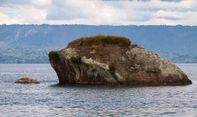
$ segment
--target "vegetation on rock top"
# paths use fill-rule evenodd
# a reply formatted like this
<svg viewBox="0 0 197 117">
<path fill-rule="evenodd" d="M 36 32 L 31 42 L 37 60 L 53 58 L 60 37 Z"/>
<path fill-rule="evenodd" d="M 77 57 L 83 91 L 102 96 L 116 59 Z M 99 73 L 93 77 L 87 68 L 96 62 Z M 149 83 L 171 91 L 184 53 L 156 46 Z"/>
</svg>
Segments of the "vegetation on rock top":
<svg viewBox="0 0 197 117">
<path fill-rule="evenodd" d="M 88 37 L 84 37 L 76 40 L 72 42 L 68 45 L 68 47 L 72 47 L 74 48 L 82 46 L 100 45 L 116 45 L 123 46 L 127 46 L 131 45 L 131 41 L 128 38 L 120 36 L 103 35 L 98 35 L 96 36 Z"/>
</svg>

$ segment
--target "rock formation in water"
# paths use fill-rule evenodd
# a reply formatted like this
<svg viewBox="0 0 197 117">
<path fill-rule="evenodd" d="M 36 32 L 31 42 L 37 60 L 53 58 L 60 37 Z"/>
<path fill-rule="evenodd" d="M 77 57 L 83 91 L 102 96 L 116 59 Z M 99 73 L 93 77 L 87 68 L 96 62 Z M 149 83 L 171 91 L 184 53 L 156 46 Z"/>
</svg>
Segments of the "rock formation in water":
<svg viewBox="0 0 197 117">
<path fill-rule="evenodd" d="M 40 82 L 29 77 L 23 77 L 17 80 L 16 81 L 15 83 L 28 84 L 39 84 Z"/>
<path fill-rule="evenodd" d="M 59 51 L 51 51 L 49 54 L 49 59 L 52 66 L 56 72 L 59 79 L 59 84 L 116 84 L 136 86 L 148 86 L 171 85 L 185 85 L 193 83 L 188 79 L 186 74 L 174 64 L 170 62 L 159 57 L 158 55 L 146 50 L 142 47 L 135 44 L 131 44 L 130 40 L 124 37 L 114 36 L 104 36 L 100 35 L 100 36 L 89 37 L 83 38 L 78 39 L 72 42 L 65 48 Z"/>
</svg>

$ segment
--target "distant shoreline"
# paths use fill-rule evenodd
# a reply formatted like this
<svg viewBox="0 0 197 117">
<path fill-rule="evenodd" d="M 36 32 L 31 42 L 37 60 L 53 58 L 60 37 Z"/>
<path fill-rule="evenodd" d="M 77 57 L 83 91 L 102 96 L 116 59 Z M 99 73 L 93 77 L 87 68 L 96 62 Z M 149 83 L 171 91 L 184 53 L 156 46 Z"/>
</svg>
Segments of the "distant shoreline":
<svg viewBox="0 0 197 117">
<path fill-rule="evenodd" d="M 105 35 L 112 35 L 128 37 L 133 43 L 141 45 L 148 50 L 155 52 L 163 58 L 167 59 L 175 63 L 197 63 L 197 45 L 196 41 L 197 37 L 197 26 L 189 26 L 177 25 L 173 26 L 165 25 L 107 25 L 95 25 L 69 24 L 61 25 L 39 24 L 14 24 L 10 25 L 0 25 L 0 63 L 44 63 L 48 63 L 48 53 L 52 50 L 57 50 L 66 47 L 68 44 L 70 42 L 77 38 L 91 36 L 100 34 Z"/>
</svg>

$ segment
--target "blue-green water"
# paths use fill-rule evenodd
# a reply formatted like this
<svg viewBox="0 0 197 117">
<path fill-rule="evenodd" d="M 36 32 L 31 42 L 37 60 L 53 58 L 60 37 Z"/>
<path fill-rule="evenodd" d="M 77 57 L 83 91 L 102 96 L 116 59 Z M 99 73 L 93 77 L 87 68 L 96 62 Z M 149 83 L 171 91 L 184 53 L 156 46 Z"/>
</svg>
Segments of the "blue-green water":
<svg viewBox="0 0 197 117">
<path fill-rule="evenodd" d="M 172 117 L 197 117 L 197 64 L 178 64 L 181 69 L 186 72 L 189 77 L 193 81 L 193 85 L 183 86 L 176 86 L 154 87 L 138 87 L 134 88 L 121 86 L 114 87 L 106 86 L 69 86 L 61 87 L 54 85 L 58 83 L 57 77 L 55 73 L 51 67 L 47 64 L 5 64 L 0 64 L 0 117 L 39 117 L 41 116 L 52 117 L 56 116 L 61 117 L 61 116 L 66 117 L 75 116 L 79 117 L 94 116 L 124 116 L 143 117 L 141 116 L 150 117 Z M 40 84 L 33 85 L 15 84 L 15 80 L 23 76 L 29 76 L 40 81 Z"/>
</svg>

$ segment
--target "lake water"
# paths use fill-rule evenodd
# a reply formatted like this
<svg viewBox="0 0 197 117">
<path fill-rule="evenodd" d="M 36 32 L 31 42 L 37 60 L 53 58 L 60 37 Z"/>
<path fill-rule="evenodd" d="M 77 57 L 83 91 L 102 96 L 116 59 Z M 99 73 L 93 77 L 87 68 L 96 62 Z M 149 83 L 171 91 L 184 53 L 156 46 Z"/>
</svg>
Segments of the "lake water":
<svg viewBox="0 0 197 117">
<path fill-rule="evenodd" d="M 52 68 L 47 64 L 9 64 L 0 64 L 0 117 L 42 117 L 44 116 L 49 117 L 60 116 L 67 117 L 74 116 L 78 117 L 95 116 L 115 116 L 152 117 L 197 117 L 197 64 L 177 64 L 181 69 L 186 72 L 189 77 L 193 82 L 193 85 L 183 86 L 176 86 L 154 87 L 129 87 L 119 86 L 115 87 L 109 86 L 69 86 L 61 87 L 54 85 L 58 83 L 58 80 L 56 75 Z M 40 84 L 33 85 L 15 84 L 15 80 L 23 76 L 29 76 L 40 81 Z"/>
</svg>

